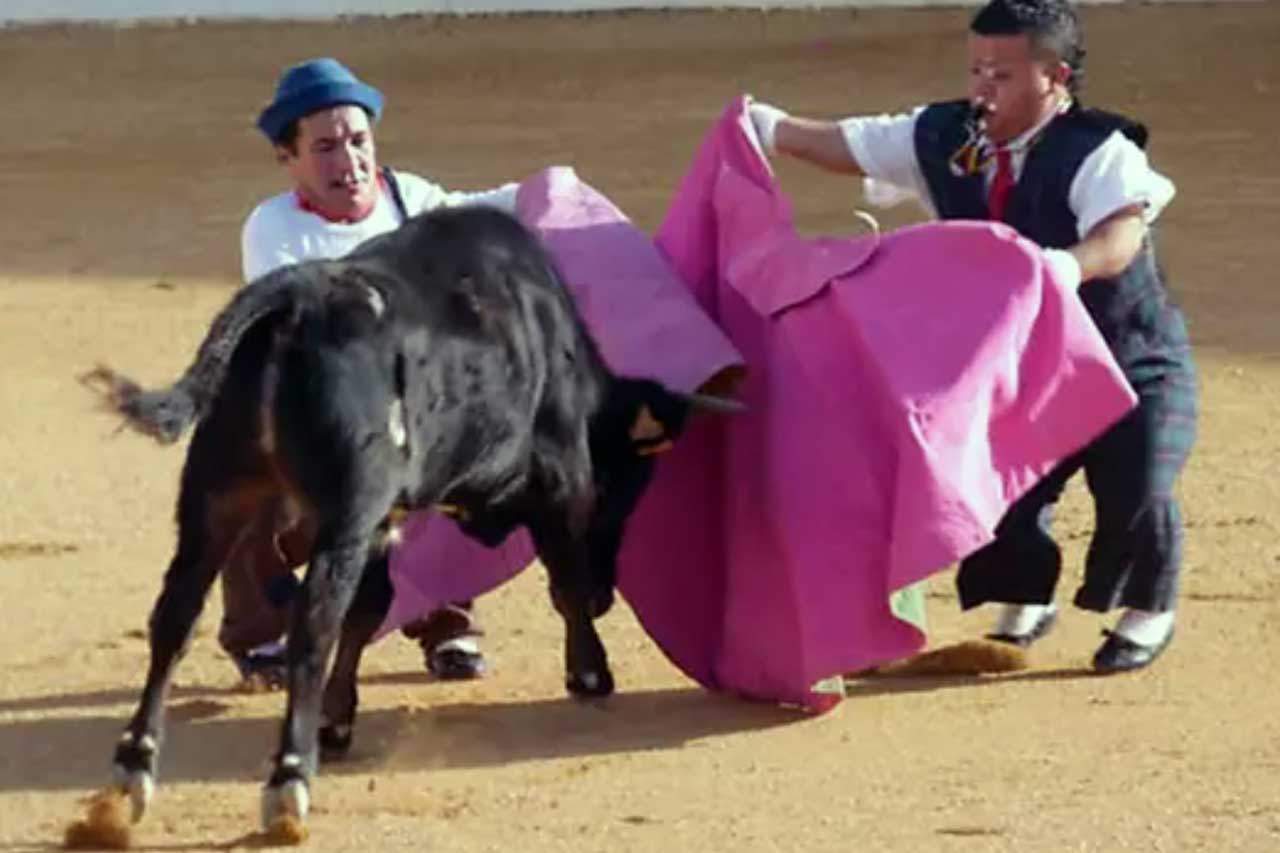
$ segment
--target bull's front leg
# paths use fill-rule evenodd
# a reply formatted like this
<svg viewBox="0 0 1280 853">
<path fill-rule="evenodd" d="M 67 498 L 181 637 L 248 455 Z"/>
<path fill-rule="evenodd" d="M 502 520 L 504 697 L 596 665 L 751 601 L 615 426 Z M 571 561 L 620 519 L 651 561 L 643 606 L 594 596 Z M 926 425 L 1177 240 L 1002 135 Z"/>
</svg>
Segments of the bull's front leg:
<svg viewBox="0 0 1280 853">
<path fill-rule="evenodd" d="M 310 779 L 315 775 L 318 764 L 318 733 L 321 715 L 321 695 L 326 666 L 370 555 L 373 524 L 364 535 L 336 538 L 328 531 L 322 531 L 303 586 L 295 605 L 288 639 L 287 662 L 287 706 L 281 732 L 280 746 L 262 796 L 262 826 L 269 830 L 278 819 L 291 817 L 300 823 L 305 820 L 310 804 Z"/>
<path fill-rule="evenodd" d="M 614 690 L 614 680 L 608 665 L 606 652 L 593 623 L 599 596 L 590 571 L 587 546 L 584 537 L 573 535 L 568 524 L 558 518 L 530 526 L 540 558 L 549 571 L 552 602 L 566 623 L 566 687 L 571 694 L 580 698 L 609 696 Z"/>
</svg>

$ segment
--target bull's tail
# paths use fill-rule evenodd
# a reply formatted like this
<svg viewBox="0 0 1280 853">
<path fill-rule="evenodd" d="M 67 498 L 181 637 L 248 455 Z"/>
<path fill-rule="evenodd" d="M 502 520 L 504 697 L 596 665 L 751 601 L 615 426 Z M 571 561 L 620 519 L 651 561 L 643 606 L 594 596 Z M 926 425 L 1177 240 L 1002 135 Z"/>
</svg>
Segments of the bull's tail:
<svg viewBox="0 0 1280 853">
<path fill-rule="evenodd" d="M 193 362 L 178 380 L 164 389 L 145 390 L 134 381 L 101 364 L 81 377 L 81 381 L 103 394 L 109 406 L 125 418 L 126 425 L 163 443 L 172 443 L 206 414 L 225 380 L 232 358 L 244 334 L 265 316 L 292 305 L 301 282 L 290 267 L 270 274 L 239 290 L 229 304 L 217 315 Z"/>
</svg>

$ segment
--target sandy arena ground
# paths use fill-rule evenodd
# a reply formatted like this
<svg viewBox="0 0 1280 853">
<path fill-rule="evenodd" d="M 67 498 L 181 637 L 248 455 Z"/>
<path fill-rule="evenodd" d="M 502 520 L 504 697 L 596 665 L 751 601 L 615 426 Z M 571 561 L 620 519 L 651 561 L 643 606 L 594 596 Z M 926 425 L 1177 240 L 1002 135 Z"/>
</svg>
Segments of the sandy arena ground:
<svg viewBox="0 0 1280 853">
<path fill-rule="evenodd" d="M 560 630 L 534 571 L 482 602 L 493 677 L 465 687 L 429 683 L 412 644 L 395 636 L 370 651 L 354 758 L 325 772 L 315 788 L 312 849 L 375 851 L 1007 851 L 1153 850 L 1272 851 L 1280 849 L 1280 724 L 1273 680 L 1280 651 L 1280 486 L 1280 289 L 1277 284 L 1280 5 L 1088 8 L 1089 99 L 1145 118 L 1153 129 L 1153 158 L 1181 190 L 1164 218 L 1163 255 L 1192 323 L 1203 372 L 1203 436 L 1181 485 L 1190 535 L 1177 642 L 1156 668 L 1131 677 L 1095 679 L 1086 670 L 1104 621 L 1069 609 L 1059 631 L 1034 650 L 1034 669 L 1011 677 L 858 681 L 837 711 L 816 719 L 703 693 L 673 671 L 621 607 L 602 623 L 621 691 L 605 708 L 573 705 L 561 695 Z M 5 127 L 0 146 L 5 222 L 0 234 L 0 715 L 0 852 L 56 848 L 82 797 L 107 779 L 110 749 L 133 704 L 145 664 L 144 623 L 173 544 L 171 510 L 181 453 L 114 430 L 73 377 L 102 358 L 153 382 L 174 376 L 238 281 L 238 225 L 254 202 L 283 181 L 251 123 L 283 65 L 311 55 L 339 55 L 387 92 L 391 110 L 379 133 L 384 160 L 459 188 L 484 188 L 552 163 L 571 163 L 647 228 L 654 227 L 701 134 L 729 98 L 744 90 L 799 112 L 830 115 L 890 109 L 960 92 L 965 11 L 661 14 L 124 28 L 57 27 L 0 31 Z M 281 696 L 239 694 L 214 641 L 216 595 L 178 679 L 158 801 L 134 840 L 140 850 L 197 850 L 252 846 L 264 760 L 274 746 Z M 858 185 L 787 163 L 781 170 L 809 231 L 851 231 Z M 931 586 L 935 644 L 971 637 L 985 629 L 988 614 L 958 615 L 947 572 Z M 1077 486 L 1060 528 L 1076 573 L 1090 520 Z"/>
</svg>

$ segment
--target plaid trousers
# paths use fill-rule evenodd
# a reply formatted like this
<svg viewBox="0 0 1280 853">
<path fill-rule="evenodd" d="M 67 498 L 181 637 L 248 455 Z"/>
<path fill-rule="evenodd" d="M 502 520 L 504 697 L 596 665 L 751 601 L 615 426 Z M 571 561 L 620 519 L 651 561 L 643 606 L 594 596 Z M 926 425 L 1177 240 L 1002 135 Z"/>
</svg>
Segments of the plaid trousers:
<svg viewBox="0 0 1280 853">
<path fill-rule="evenodd" d="M 1095 527 L 1086 558 L 1083 582 L 1073 599 L 1076 606 L 1101 613 L 1119 606 L 1157 612 L 1174 609 L 1182 561 L 1183 525 L 1173 486 L 1188 458 L 1196 438 L 1198 399 L 1196 374 L 1181 314 L 1174 307 L 1160 304 L 1158 322 L 1142 329 L 1102 329 L 1139 399 L 1136 408 L 1097 439 L 1059 465 L 1010 508 L 996 529 L 996 539 L 961 562 L 956 584 L 963 609 L 990 602 L 1045 604 L 1052 600 L 1062 567 L 1062 554 L 1051 534 L 1052 511 L 1070 477 L 1082 469 L 1095 506 Z"/>
</svg>

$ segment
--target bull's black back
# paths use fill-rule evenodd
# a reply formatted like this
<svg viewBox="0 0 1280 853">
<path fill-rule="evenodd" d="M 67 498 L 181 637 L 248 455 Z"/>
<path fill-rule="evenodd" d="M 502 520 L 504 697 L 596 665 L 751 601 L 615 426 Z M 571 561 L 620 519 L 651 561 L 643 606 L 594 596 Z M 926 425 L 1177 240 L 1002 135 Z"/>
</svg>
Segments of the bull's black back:
<svg viewBox="0 0 1280 853">
<path fill-rule="evenodd" d="M 449 482 L 447 492 L 431 498 L 452 503 L 486 505 L 501 529 L 510 526 L 503 516 L 535 480 L 540 493 L 559 491 L 558 483 L 581 480 L 585 472 L 564 469 L 575 454 L 563 452 L 568 445 L 585 443 L 587 425 L 608 394 L 609 375 L 552 260 L 534 235 L 512 216 L 490 207 L 435 210 L 412 218 L 399 229 L 366 242 L 343 259 L 317 263 L 308 276 L 315 280 L 297 343 L 318 370 L 317 353 L 333 349 L 332 371 L 351 361 L 353 353 L 370 349 L 409 417 L 413 458 L 406 460 L 417 484 Z M 308 402 L 312 422 L 327 401 Z"/>
</svg>

